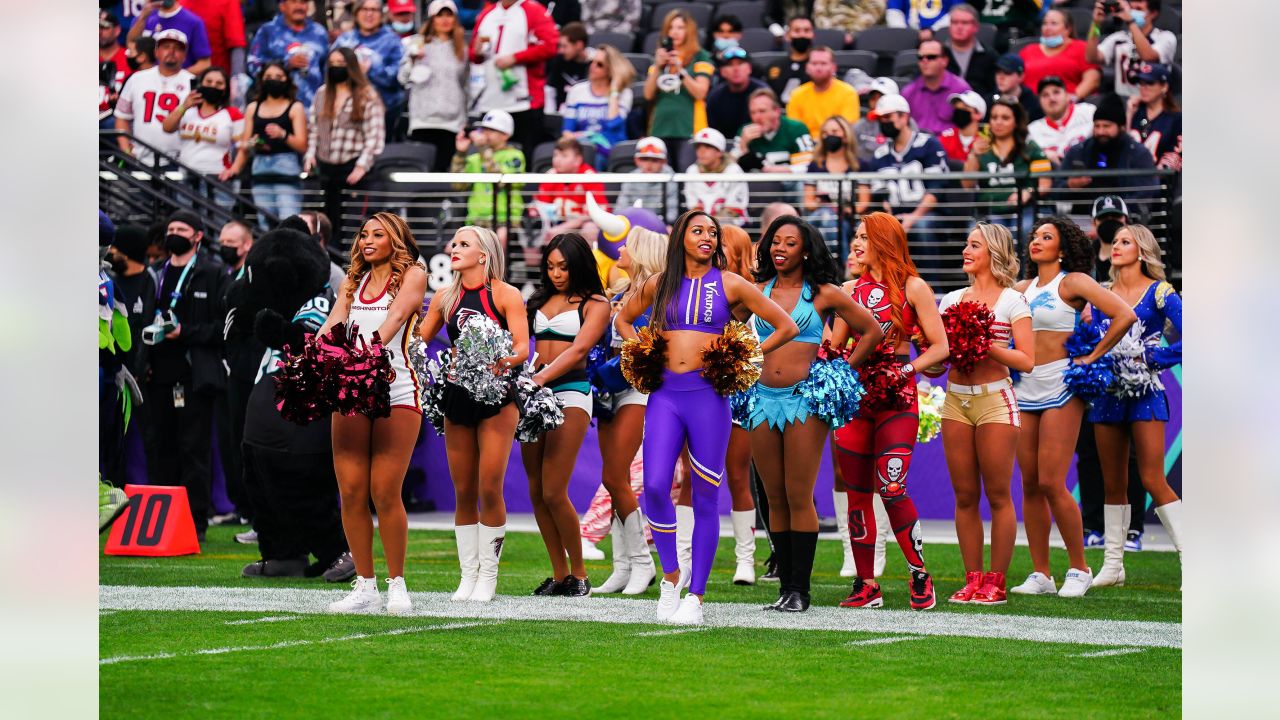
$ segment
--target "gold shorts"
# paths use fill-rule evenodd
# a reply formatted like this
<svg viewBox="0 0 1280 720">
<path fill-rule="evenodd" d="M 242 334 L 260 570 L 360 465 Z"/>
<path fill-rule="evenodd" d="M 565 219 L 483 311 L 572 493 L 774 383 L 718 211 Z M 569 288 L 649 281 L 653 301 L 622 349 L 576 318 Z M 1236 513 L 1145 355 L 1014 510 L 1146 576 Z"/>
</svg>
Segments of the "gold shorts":
<svg viewBox="0 0 1280 720">
<path fill-rule="evenodd" d="M 941 416 L 945 420 L 950 419 L 972 426 L 978 426 L 990 423 L 1005 424 L 1020 428 L 1021 424 L 1019 408 L 1011 380 L 1007 378 L 1002 380 L 982 385 L 971 386 L 949 383 Z"/>
</svg>

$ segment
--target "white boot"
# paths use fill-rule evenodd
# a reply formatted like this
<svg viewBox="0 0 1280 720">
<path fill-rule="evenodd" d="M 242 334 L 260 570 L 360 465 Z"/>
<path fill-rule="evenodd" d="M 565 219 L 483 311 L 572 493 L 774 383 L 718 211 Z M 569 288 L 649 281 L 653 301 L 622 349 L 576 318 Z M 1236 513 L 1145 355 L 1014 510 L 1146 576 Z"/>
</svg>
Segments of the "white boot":
<svg viewBox="0 0 1280 720">
<path fill-rule="evenodd" d="M 843 562 L 839 573 L 839 577 L 852 577 L 856 575 L 856 567 L 852 552 L 852 546 L 849 532 L 848 515 L 848 496 L 846 492 L 833 490 L 833 498 L 835 509 L 837 526 L 843 549 Z"/>
<path fill-rule="evenodd" d="M 1180 538 L 1182 530 L 1183 503 L 1180 499 L 1156 508 L 1155 511 L 1179 554 L 1180 565 L 1182 558 L 1182 544 Z"/>
<path fill-rule="evenodd" d="M 376 577 L 365 577 L 357 576 L 352 582 L 352 591 L 345 597 L 328 605 L 328 611 L 332 613 L 353 614 L 375 613 L 380 612 L 383 608 L 382 600 L 377 587 Z"/>
<path fill-rule="evenodd" d="M 691 577 L 692 537 L 695 520 L 693 507 L 689 506 L 675 505 L 677 523 L 676 534 L 676 543 L 679 567 L 684 577 Z"/>
<path fill-rule="evenodd" d="M 874 553 L 874 577 L 878 578 L 882 576 L 886 565 L 886 546 L 888 538 L 892 535 L 892 529 L 891 522 L 882 499 L 878 493 L 873 496 L 873 511 L 877 527 L 877 534 Z"/>
<path fill-rule="evenodd" d="M 737 585 L 754 585 L 755 581 L 754 559 L 755 553 L 755 535 L 754 522 L 756 514 L 755 509 L 746 511 L 731 511 L 731 520 L 735 542 L 736 569 L 732 582 Z"/>
<path fill-rule="evenodd" d="M 469 600 L 475 602 L 489 602 L 495 597 L 499 563 L 505 536 L 505 525 L 498 527 L 491 527 L 481 524 L 478 526 L 479 564 L 478 579 L 474 590 Z"/>
<path fill-rule="evenodd" d="M 461 574 L 461 578 L 458 588 L 450 600 L 460 602 L 469 600 L 474 590 L 478 578 L 479 562 L 479 524 L 473 524 L 462 526 L 455 526 L 455 536 Z"/>
<path fill-rule="evenodd" d="M 638 508 L 621 523 L 622 535 L 630 563 L 630 579 L 622 593 L 626 595 L 642 595 L 653 583 L 656 573 L 654 562 L 644 535 L 644 520 L 641 510 Z"/>
<path fill-rule="evenodd" d="M 1093 580 L 1092 585 L 1101 587 L 1114 586 L 1123 586 L 1125 582 L 1125 571 L 1123 563 L 1124 544 L 1130 520 L 1131 506 L 1127 503 L 1123 505 L 1104 504 L 1104 549 L 1103 566 Z"/>
<path fill-rule="evenodd" d="M 612 545 L 613 571 L 603 584 L 593 590 L 598 593 L 616 593 L 621 591 L 628 585 L 631 575 L 631 567 L 629 551 L 624 534 L 623 525 L 615 513 L 611 525 L 610 536 Z"/>
</svg>

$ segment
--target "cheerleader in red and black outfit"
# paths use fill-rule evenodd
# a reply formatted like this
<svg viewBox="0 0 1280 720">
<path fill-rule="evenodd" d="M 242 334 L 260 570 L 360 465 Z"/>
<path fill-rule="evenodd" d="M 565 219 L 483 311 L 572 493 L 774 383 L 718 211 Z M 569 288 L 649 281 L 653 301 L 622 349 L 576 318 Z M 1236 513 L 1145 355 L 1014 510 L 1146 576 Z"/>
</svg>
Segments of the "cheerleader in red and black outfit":
<svg viewBox="0 0 1280 720">
<path fill-rule="evenodd" d="M 880 495 L 910 571 L 910 607 L 921 611 L 937 604 L 932 581 L 925 568 L 918 514 L 905 486 L 918 430 L 918 408 L 914 388 L 906 409 L 870 410 L 864 406 L 856 418 L 834 432 L 838 458 L 849 499 L 849 529 L 857 573 L 850 595 L 840 604 L 845 607 L 882 607 L 881 589 L 873 578 L 876 523 L 872 505 L 873 492 Z M 877 211 L 862 218 L 851 244 L 852 252 L 867 270 L 854 285 L 853 300 L 869 310 L 880 324 L 901 365 L 900 372 L 913 381 L 917 366 L 930 368 L 949 357 L 946 336 L 933 292 L 921 278 L 909 253 L 905 232 L 896 217 Z M 911 363 L 908 354 L 912 335 L 918 325 L 929 348 Z M 850 330 L 837 318 L 832 335 L 832 346 L 843 347 Z"/>
</svg>

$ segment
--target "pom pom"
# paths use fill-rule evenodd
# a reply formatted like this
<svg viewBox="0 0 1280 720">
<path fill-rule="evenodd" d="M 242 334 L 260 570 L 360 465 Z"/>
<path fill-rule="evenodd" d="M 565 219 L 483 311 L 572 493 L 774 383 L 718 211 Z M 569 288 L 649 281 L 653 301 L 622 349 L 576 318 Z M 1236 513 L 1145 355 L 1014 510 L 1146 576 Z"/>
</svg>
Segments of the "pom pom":
<svg viewBox="0 0 1280 720">
<path fill-rule="evenodd" d="M 1145 330 L 1141 321 L 1137 321 L 1108 354 L 1112 361 L 1112 369 L 1115 379 L 1114 384 L 1109 388 L 1109 392 L 1119 398 L 1139 398 L 1165 390 L 1158 370 L 1147 362 L 1147 351 L 1158 343 L 1158 335 L 1153 335 L 1150 341 L 1144 340 Z"/>
<path fill-rule="evenodd" d="M 841 427 L 856 416 L 862 399 L 866 392 L 859 379 L 857 372 L 843 359 L 824 360 L 818 359 L 811 364 L 809 377 L 801 383 L 799 390 L 809 402 L 810 413 L 817 416 L 833 428 Z"/>
<path fill-rule="evenodd" d="M 995 320 L 993 313 L 983 303 L 972 301 L 961 301 L 951 306 L 943 313 L 942 318 L 947 337 L 951 366 L 965 374 L 971 373 L 978 363 L 987 357 L 991 344 L 991 336 L 992 326 Z"/>
<path fill-rule="evenodd" d="M 763 359 L 759 341 L 744 322 L 732 321 L 726 325 L 722 334 L 711 341 L 702 353 L 703 365 L 703 374 L 718 394 L 727 397 L 747 390 L 760 378 Z"/>
<path fill-rule="evenodd" d="M 748 426 L 749 420 L 754 410 L 756 395 L 756 385 L 754 384 L 749 388 L 742 392 L 736 393 L 730 396 L 730 400 L 731 416 L 733 420 L 744 427 Z"/>
<path fill-rule="evenodd" d="M 817 352 L 817 358 L 823 360 L 842 359 L 847 360 L 852 351 L 852 347 L 836 348 L 831 345 L 829 339 L 824 339 Z"/>
<path fill-rule="evenodd" d="M 942 388 L 933 386 L 928 381 L 922 381 L 917 385 L 919 416 L 917 443 L 928 443 L 940 434 L 942 421 L 942 409 L 945 402 L 946 394 Z"/>
<path fill-rule="evenodd" d="M 509 397 L 511 379 L 508 374 L 496 375 L 493 370 L 498 361 L 513 354 L 512 335 L 487 316 L 472 316 L 463 326 L 455 345 L 453 359 L 448 371 L 448 381 L 467 390 L 473 399 L 480 403 L 490 405 L 500 404 Z"/>
<path fill-rule="evenodd" d="M 312 335 L 307 335 L 301 347 L 295 350 L 287 345 L 284 349 L 283 356 L 277 363 L 278 370 L 273 376 L 276 385 L 275 396 L 277 408 L 284 419 L 302 425 L 308 424 L 331 412 L 326 395 L 327 378 L 331 375 L 332 360 L 321 355 Z"/>
<path fill-rule="evenodd" d="M 516 439 L 521 442 L 533 442 L 545 433 L 559 427 L 565 420 L 563 407 L 551 389 L 537 384 L 533 379 L 532 363 L 527 363 L 515 379 L 515 386 L 520 417 L 516 429 Z"/>
<path fill-rule="evenodd" d="M 628 383 L 641 393 L 649 394 L 657 390 L 661 385 L 666 362 L 667 341 L 664 336 L 648 327 L 639 328 L 637 337 L 624 342 L 621 352 L 621 370 Z"/>
<path fill-rule="evenodd" d="M 1063 374 L 1064 384 L 1075 395 L 1087 400 L 1100 396 L 1106 393 L 1115 380 L 1112 370 L 1113 360 L 1109 354 L 1092 363 L 1086 364 L 1069 363 Z M 1071 359 L 1090 355 L 1109 327 L 1109 321 L 1104 320 L 1100 322 L 1080 322 L 1063 345 Z"/>
<path fill-rule="evenodd" d="M 447 350 L 438 350 L 434 356 L 429 355 L 428 344 L 415 335 L 409 346 L 409 361 L 423 383 L 421 394 L 424 418 L 430 423 L 438 436 L 444 435 L 444 415 L 442 403 L 450 358 Z"/>
<path fill-rule="evenodd" d="M 861 409 L 867 413 L 907 409 L 911 403 L 913 389 L 911 379 L 901 372 L 901 364 L 897 362 L 893 347 L 883 342 L 860 369 L 860 379 L 866 391 L 861 403 Z"/>
<path fill-rule="evenodd" d="M 284 359 L 278 362 L 279 372 L 275 375 L 277 408 L 285 419 L 306 425 L 332 411 L 348 416 L 361 413 L 373 418 L 390 416 L 389 388 L 395 376 L 386 352 L 375 331 L 372 343 L 367 344 L 360 338 L 358 326 L 338 324 L 324 337 L 307 336 L 302 348 L 295 352 L 286 346 Z"/>
</svg>

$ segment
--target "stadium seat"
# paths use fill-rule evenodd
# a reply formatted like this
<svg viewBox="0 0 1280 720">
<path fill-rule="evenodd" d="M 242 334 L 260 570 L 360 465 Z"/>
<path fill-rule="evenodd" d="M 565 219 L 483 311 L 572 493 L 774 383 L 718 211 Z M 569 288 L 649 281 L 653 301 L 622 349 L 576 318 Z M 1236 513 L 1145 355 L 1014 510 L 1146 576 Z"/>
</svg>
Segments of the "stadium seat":
<svg viewBox="0 0 1280 720">
<path fill-rule="evenodd" d="M 614 173 L 627 173 L 636 167 L 634 155 L 638 140 L 627 140 L 615 144 L 610 152 L 607 167 L 607 172 Z"/>
<path fill-rule="evenodd" d="M 867 29 L 858 34 L 853 42 L 854 49 L 873 52 L 882 57 L 890 57 L 902 50 L 914 50 L 918 44 L 918 31 L 911 29 L 876 26 Z"/>
<path fill-rule="evenodd" d="M 391 172 L 409 171 L 414 172 L 431 172 L 434 163 L 436 147 L 426 143 L 405 142 L 386 144 L 381 154 L 376 157 L 371 174 L 378 178 L 387 178 Z"/>
<path fill-rule="evenodd" d="M 530 173 L 546 173 L 552 168 L 552 158 L 555 147 L 555 142 L 544 142 L 536 146 L 532 159 L 529 164 Z M 596 146 L 583 142 L 582 147 L 584 161 L 589 165 L 594 165 L 596 154 Z"/>
<path fill-rule="evenodd" d="M 629 60 L 636 72 L 636 76 L 640 78 L 646 77 L 647 71 L 653 60 L 652 56 L 638 53 L 625 53 L 624 56 Z"/>
<path fill-rule="evenodd" d="M 716 5 L 713 18 L 728 15 L 736 16 L 742 22 L 744 29 L 753 28 L 762 29 L 766 27 L 763 16 L 764 3 L 738 0 Z"/>
<path fill-rule="evenodd" d="M 590 33 L 588 42 L 590 46 L 609 45 L 624 53 L 630 53 L 635 45 L 635 36 L 627 34 L 603 31 L 602 32 Z"/>
<path fill-rule="evenodd" d="M 1066 9 L 1066 12 L 1071 15 L 1074 24 L 1075 34 L 1076 38 L 1085 38 L 1092 22 L 1092 15 L 1093 11 L 1092 6 L 1087 7 L 1075 7 Z"/>
<path fill-rule="evenodd" d="M 561 134 L 563 130 L 563 117 L 558 114 L 547 113 L 543 115 L 543 129 L 548 136 L 558 138 Z"/>
<path fill-rule="evenodd" d="M 1025 38 L 1010 39 L 1008 52 L 1014 54 L 1019 54 L 1024 47 L 1037 44 L 1039 41 L 1039 37 L 1025 37 Z"/>
<path fill-rule="evenodd" d="M 694 144 L 691 142 L 686 142 L 681 146 L 676 159 L 678 163 L 672 167 L 677 172 L 683 172 L 696 163 L 696 153 Z"/>
<path fill-rule="evenodd" d="M 760 53 L 773 51 L 777 46 L 777 42 L 773 35 L 767 29 L 761 28 L 745 28 L 739 45 L 754 56 Z"/>
<path fill-rule="evenodd" d="M 645 35 L 642 45 L 642 52 L 652 58 L 655 55 L 659 40 L 660 32 L 657 30 L 653 30 Z"/>
<path fill-rule="evenodd" d="M 679 9 L 689 12 L 697 26 L 699 37 L 702 37 L 702 33 L 710 24 L 713 13 L 713 6 L 708 3 L 697 3 L 665 2 L 655 6 L 650 22 L 650 28 L 654 30 L 660 30 L 664 19 L 670 11 Z"/>
<path fill-rule="evenodd" d="M 849 69 L 858 68 L 871 75 L 875 73 L 878 58 L 875 53 L 861 50 L 844 50 L 835 52 L 836 63 L 841 75 Z"/>
<path fill-rule="evenodd" d="M 771 51 L 767 52 L 752 52 L 752 59 L 757 68 L 763 71 L 773 63 L 779 60 L 785 60 L 788 56 L 787 51 Z"/>
<path fill-rule="evenodd" d="M 903 50 L 896 54 L 893 61 L 892 72 L 893 76 L 904 76 L 914 78 L 919 74 L 918 55 L 917 50 Z"/>
<path fill-rule="evenodd" d="M 826 46 L 831 48 L 836 51 L 842 50 L 844 47 L 845 32 L 841 30 L 835 29 L 815 29 L 814 42 L 815 47 L 822 46 Z"/>
</svg>

